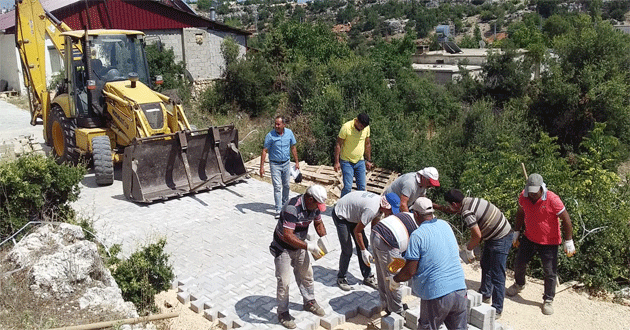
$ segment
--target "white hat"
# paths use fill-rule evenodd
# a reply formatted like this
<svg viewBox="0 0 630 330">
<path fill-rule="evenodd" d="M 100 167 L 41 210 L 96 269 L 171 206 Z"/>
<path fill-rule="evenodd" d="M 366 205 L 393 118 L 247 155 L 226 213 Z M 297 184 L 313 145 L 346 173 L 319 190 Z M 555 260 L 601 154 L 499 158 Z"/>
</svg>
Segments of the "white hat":
<svg viewBox="0 0 630 330">
<path fill-rule="evenodd" d="M 436 168 L 432 167 L 427 167 L 417 172 L 416 178 L 418 183 L 421 183 L 421 176 L 423 176 L 429 180 L 432 186 L 439 187 L 441 183 L 437 180 L 439 179 L 439 174 Z"/>
<path fill-rule="evenodd" d="M 327 198 L 327 193 L 324 187 L 316 184 L 311 186 L 306 190 L 305 194 L 307 194 L 315 199 L 318 205 L 319 210 L 322 212 L 326 211 L 326 206 L 325 202 Z"/>
<path fill-rule="evenodd" d="M 411 211 L 415 211 L 422 215 L 427 214 L 433 213 L 433 204 L 431 200 L 425 197 L 418 197 L 414 202 L 410 208 Z"/>
</svg>

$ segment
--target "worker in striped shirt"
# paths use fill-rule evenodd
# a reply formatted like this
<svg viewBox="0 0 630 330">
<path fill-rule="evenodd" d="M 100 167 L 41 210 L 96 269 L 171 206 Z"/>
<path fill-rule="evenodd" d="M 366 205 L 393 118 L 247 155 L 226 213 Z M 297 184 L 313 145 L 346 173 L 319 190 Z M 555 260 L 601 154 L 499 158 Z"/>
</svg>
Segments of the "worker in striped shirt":
<svg viewBox="0 0 630 330">
<path fill-rule="evenodd" d="M 466 255 L 468 263 L 475 259 L 473 249 L 483 241 L 484 243 L 481 261 L 482 274 L 481 285 L 479 291 L 482 295 L 484 303 L 489 303 L 492 298 L 492 305 L 496 310 L 497 319 L 501 316 L 505 292 L 506 264 L 508 255 L 512 242 L 511 226 L 503 214 L 496 206 L 484 199 L 478 198 L 465 197 L 460 190 L 452 189 L 445 194 L 444 198 L 450 205 L 454 212 L 460 214 L 471 232 L 471 237 L 466 247 Z"/>
</svg>

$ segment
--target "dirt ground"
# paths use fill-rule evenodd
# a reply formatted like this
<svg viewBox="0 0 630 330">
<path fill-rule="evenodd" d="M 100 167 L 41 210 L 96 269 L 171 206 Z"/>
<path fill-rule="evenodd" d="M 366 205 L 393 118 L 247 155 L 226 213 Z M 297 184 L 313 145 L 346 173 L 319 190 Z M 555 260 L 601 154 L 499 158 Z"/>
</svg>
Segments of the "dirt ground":
<svg viewBox="0 0 630 330">
<path fill-rule="evenodd" d="M 506 297 L 502 316 L 499 322 L 510 327 L 515 330 L 567 330 L 591 330 L 596 329 L 619 330 L 630 330 L 630 307 L 627 301 L 623 304 L 613 303 L 604 299 L 593 297 L 570 288 L 560 285 L 554 301 L 555 314 L 549 316 L 543 315 L 541 310 L 543 287 L 541 280 L 529 279 L 523 292 L 515 297 Z M 219 329 L 217 322 L 210 322 L 201 315 L 190 310 L 189 305 L 182 305 L 176 298 L 177 290 L 171 290 L 160 294 L 156 298 L 156 302 L 163 313 L 178 311 L 182 312 L 179 317 L 162 322 L 163 329 L 175 330 L 184 329 L 188 330 Z M 469 289 L 478 290 L 481 273 L 478 262 L 469 265 L 463 264 Z M 367 325 L 371 320 L 362 316 L 358 316 L 337 327 L 336 330 L 350 330 L 373 329 Z M 513 278 L 508 274 L 506 286 L 510 286 L 513 282 Z"/>
</svg>

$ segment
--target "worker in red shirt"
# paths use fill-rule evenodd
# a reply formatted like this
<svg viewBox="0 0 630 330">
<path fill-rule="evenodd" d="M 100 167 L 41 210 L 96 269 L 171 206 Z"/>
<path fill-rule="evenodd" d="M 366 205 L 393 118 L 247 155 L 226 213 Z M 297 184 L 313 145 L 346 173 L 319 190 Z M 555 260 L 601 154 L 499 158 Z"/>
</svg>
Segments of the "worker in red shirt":
<svg viewBox="0 0 630 330">
<path fill-rule="evenodd" d="M 558 247 L 562 242 L 560 227 L 561 221 L 564 234 L 564 250 L 568 257 L 575 255 L 575 249 L 572 237 L 572 224 L 568 213 L 561 199 L 554 193 L 547 189 L 541 175 L 535 173 L 529 176 L 525 188 L 520 195 L 518 200 L 519 206 L 516 216 L 515 232 L 513 236 L 513 246 L 519 246 L 515 261 L 514 271 L 515 283 L 506 290 L 507 296 L 513 296 L 522 291 L 525 284 L 525 276 L 527 265 L 534 255 L 538 254 L 542 263 L 544 274 L 544 289 L 542 313 L 546 315 L 554 314 L 552 303 L 555 295 L 558 258 Z M 524 234 L 518 242 L 520 234 L 524 229 Z"/>
</svg>

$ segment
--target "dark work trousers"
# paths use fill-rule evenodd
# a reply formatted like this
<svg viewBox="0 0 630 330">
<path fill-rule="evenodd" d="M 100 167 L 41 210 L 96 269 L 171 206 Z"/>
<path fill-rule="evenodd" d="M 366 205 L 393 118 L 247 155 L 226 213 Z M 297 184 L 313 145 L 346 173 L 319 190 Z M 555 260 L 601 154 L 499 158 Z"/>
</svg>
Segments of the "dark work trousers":
<svg viewBox="0 0 630 330">
<path fill-rule="evenodd" d="M 349 262 L 352 256 L 352 242 L 354 239 L 358 259 L 361 272 L 364 278 L 365 279 L 371 275 L 371 268 L 364 263 L 361 256 L 361 251 L 358 244 L 356 244 L 356 238 L 353 233 L 357 224 L 338 218 L 333 207 L 332 218 L 335 224 L 339 238 L 341 250 L 339 265 L 339 271 L 337 277 L 340 278 L 345 278 L 349 266 Z M 366 248 L 368 247 L 368 239 L 363 231 L 363 241 Z"/>
<path fill-rule="evenodd" d="M 542 263 L 544 274 L 544 291 L 543 300 L 553 300 L 555 295 L 556 285 L 556 280 L 558 260 L 558 245 L 543 245 L 532 242 L 523 234 L 520 239 L 520 244 L 515 261 L 514 272 L 515 282 L 520 285 L 525 285 L 525 276 L 528 263 L 535 254 L 538 254 Z"/>
</svg>

